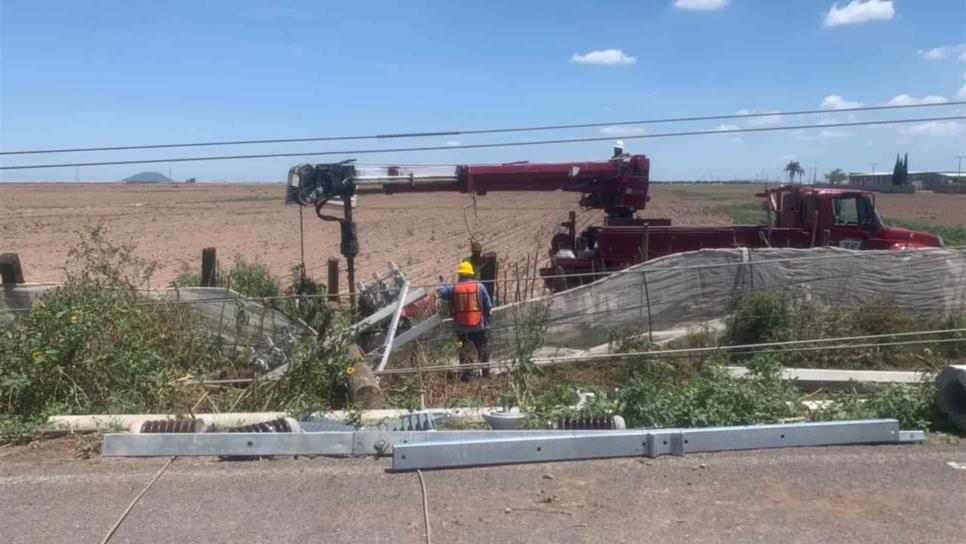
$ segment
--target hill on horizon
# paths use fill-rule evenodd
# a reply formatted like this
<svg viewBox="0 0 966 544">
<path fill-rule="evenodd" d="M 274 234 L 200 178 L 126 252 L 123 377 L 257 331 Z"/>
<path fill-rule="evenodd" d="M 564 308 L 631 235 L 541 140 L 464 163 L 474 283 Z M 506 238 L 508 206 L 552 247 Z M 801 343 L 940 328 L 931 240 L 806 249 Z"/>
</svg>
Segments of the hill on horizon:
<svg viewBox="0 0 966 544">
<path fill-rule="evenodd" d="M 158 172 L 154 172 L 144 171 L 123 179 L 122 181 L 128 183 L 164 183 L 173 182 L 173 180 Z"/>
</svg>

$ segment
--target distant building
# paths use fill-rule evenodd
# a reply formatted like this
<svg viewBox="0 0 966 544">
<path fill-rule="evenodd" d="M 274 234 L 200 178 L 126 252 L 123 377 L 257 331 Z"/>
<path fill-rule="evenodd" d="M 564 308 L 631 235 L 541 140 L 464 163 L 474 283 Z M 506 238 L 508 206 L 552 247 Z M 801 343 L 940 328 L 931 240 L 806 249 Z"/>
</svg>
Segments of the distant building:
<svg viewBox="0 0 966 544">
<path fill-rule="evenodd" d="M 951 185 L 966 183 L 966 172 L 959 174 L 955 172 L 940 172 L 912 171 L 908 174 L 908 185 L 904 186 L 893 185 L 893 172 L 859 173 L 850 173 L 848 183 L 850 187 L 882 192 L 909 192 L 921 190 L 938 192 Z"/>
</svg>

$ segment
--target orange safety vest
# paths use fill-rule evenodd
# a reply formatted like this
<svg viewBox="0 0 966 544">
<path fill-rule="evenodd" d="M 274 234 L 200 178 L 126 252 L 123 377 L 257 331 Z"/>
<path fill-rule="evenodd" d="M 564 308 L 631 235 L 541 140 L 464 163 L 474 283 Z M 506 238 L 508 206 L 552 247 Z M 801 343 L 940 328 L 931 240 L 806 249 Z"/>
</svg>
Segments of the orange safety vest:
<svg viewBox="0 0 966 544">
<path fill-rule="evenodd" d="M 478 288 L 479 284 L 474 281 L 457 282 L 454 287 L 453 303 L 454 313 L 454 318 L 457 324 L 464 327 L 478 327 L 483 321 L 483 313 Z"/>
</svg>

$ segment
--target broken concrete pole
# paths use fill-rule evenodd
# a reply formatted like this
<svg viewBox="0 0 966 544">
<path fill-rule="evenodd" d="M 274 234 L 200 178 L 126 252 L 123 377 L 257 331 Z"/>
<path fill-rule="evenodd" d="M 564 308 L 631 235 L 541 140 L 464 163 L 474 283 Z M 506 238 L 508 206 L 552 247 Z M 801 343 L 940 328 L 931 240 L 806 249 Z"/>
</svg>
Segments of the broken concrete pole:
<svg viewBox="0 0 966 544">
<path fill-rule="evenodd" d="M 960 430 L 966 431 L 966 365 L 952 365 L 945 368 L 936 378 L 937 394 L 937 402 L 940 411 L 949 417 L 950 421 Z"/>
<path fill-rule="evenodd" d="M 382 409 L 386 402 L 374 372 L 357 345 L 351 345 L 350 350 L 350 355 L 354 361 L 353 366 L 353 371 L 349 377 L 349 389 L 352 402 L 366 409 Z"/>
</svg>

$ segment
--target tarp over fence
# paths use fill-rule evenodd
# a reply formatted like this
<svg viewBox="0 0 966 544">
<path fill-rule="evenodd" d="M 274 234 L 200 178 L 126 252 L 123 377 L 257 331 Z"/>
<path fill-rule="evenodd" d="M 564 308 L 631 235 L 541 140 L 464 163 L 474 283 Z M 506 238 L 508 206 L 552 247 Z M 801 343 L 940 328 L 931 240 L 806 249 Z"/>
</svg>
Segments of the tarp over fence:
<svg viewBox="0 0 966 544">
<path fill-rule="evenodd" d="M 192 315 L 198 320 L 198 324 L 213 334 L 221 336 L 226 342 L 242 347 L 264 347 L 267 343 L 266 338 L 270 337 L 278 344 L 286 335 L 282 333 L 286 327 L 294 332 L 301 327 L 294 324 L 282 314 L 257 299 L 251 299 L 232 290 L 219 287 L 187 287 L 189 288 L 151 290 L 142 292 L 146 299 L 170 301 L 188 304 Z M 57 284 L 26 284 L 0 289 L 0 309 L 25 310 L 40 301 L 45 291 L 55 288 Z M 146 300 L 144 304 L 150 304 L 150 300 Z"/>
<path fill-rule="evenodd" d="M 538 312 L 547 325 L 546 348 L 564 351 L 584 350 L 605 344 L 616 334 L 656 332 L 700 326 L 730 316 L 737 296 L 751 291 L 776 290 L 800 299 L 831 305 L 854 305 L 887 295 L 904 308 L 924 313 L 966 310 L 966 252 L 961 250 L 927 249 L 892 251 L 853 251 L 835 248 L 797 249 L 705 249 L 703 250 L 662 257 L 623 270 L 589 284 L 549 296 L 495 309 L 491 338 L 493 360 L 513 358 L 513 347 L 527 327 L 527 313 Z M 241 346 L 249 345 L 262 346 L 268 336 L 278 341 L 285 326 L 296 329 L 282 314 L 259 302 L 223 288 L 183 288 L 148 292 L 150 297 L 189 302 L 205 328 Z M 51 285 L 28 285 L 0 290 L 0 308 L 27 308 Z M 452 342 L 453 335 L 446 320 L 441 325 L 427 329 L 418 339 L 423 342 Z M 406 343 L 405 333 L 397 339 L 397 345 Z"/>
<path fill-rule="evenodd" d="M 743 293 L 766 290 L 780 291 L 798 299 L 832 305 L 849 305 L 872 301 L 884 295 L 893 297 L 897 305 L 919 312 L 946 312 L 966 309 L 966 252 L 959 250 L 931 249 L 892 251 L 853 251 L 835 248 L 797 249 L 710 249 L 667 256 L 634 266 L 592 283 L 544 298 L 495 309 L 491 340 L 495 358 L 512 353 L 512 345 L 526 314 L 538 305 L 548 305 L 544 314 L 548 325 L 546 347 L 583 350 L 606 343 L 617 333 L 663 331 L 692 326 L 727 317 L 732 311 L 736 298 Z M 432 336 L 441 336 L 446 324 Z"/>
</svg>

